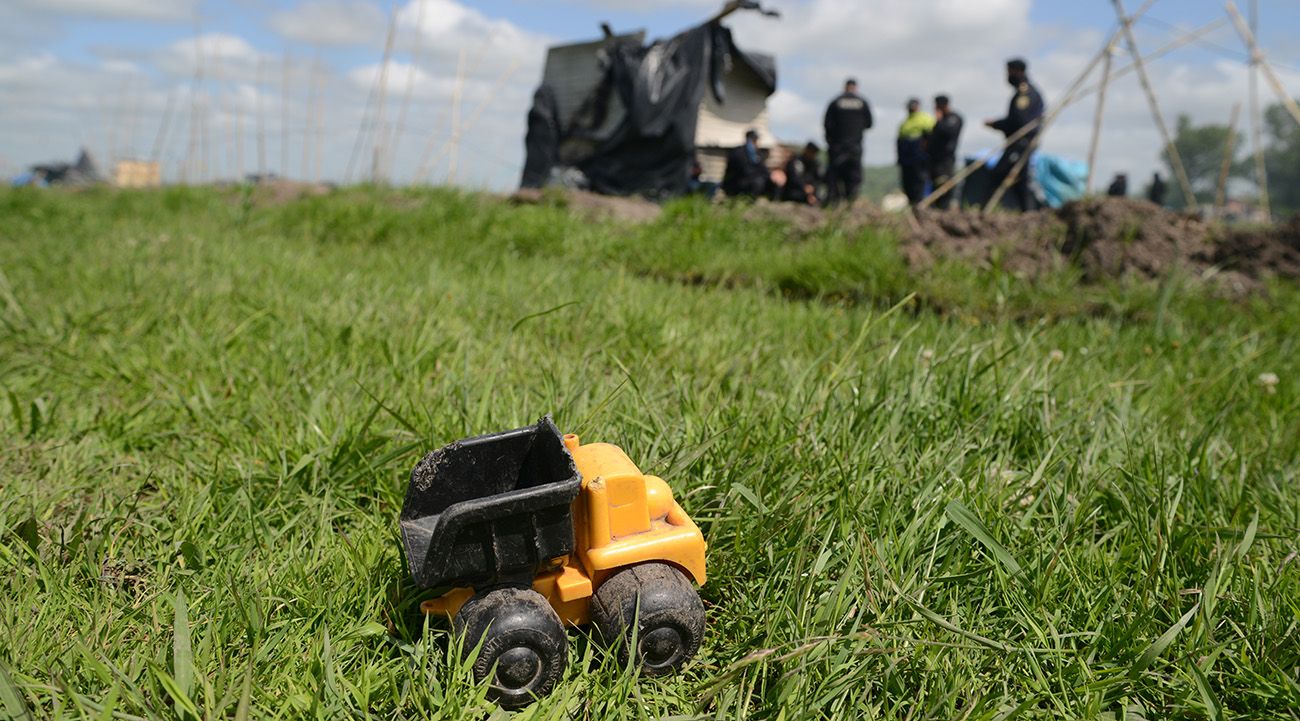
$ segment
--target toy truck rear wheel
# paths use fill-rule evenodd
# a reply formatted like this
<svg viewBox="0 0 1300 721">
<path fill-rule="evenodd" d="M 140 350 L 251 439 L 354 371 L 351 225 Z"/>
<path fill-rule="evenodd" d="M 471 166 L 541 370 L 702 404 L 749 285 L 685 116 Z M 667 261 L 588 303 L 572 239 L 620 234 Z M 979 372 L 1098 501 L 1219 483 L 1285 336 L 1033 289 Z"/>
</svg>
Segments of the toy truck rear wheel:
<svg viewBox="0 0 1300 721">
<path fill-rule="evenodd" d="M 702 602 L 690 581 L 675 567 L 661 563 L 646 563 L 619 571 L 598 588 L 591 602 L 591 618 L 601 637 L 617 654 L 621 662 L 627 663 L 633 642 L 642 672 L 649 676 L 669 675 L 681 669 L 699 650 L 705 626 L 705 614 Z"/>
<path fill-rule="evenodd" d="M 560 619 L 544 597 L 530 589 L 500 588 L 474 597 L 465 603 L 454 619 L 454 628 L 462 640 L 462 656 L 467 660 L 473 659 L 472 669 L 477 682 L 490 681 L 489 698 L 508 709 L 520 708 L 549 693 L 562 676 L 567 664 L 567 637 Z"/>
</svg>

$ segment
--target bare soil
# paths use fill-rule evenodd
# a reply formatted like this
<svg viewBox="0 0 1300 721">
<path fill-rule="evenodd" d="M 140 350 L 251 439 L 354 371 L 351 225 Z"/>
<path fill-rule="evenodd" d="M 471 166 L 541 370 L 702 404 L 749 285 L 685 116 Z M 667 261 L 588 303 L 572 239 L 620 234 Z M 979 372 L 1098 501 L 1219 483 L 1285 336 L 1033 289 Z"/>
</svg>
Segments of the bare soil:
<svg viewBox="0 0 1300 721">
<path fill-rule="evenodd" d="M 997 267 L 1024 277 L 1032 277 L 1074 266 L 1088 282 L 1124 277 L 1159 278 L 1178 268 L 1204 278 L 1231 294 L 1256 291 L 1266 277 L 1300 278 L 1300 216 L 1281 226 L 1231 229 L 1196 217 L 1167 210 L 1141 200 L 1100 198 L 1074 202 L 1058 210 L 1042 210 L 1024 214 L 979 212 L 974 210 L 922 211 L 913 216 L 886 213 L 865 202 L 851 209 L 824 210 L 803 206 L 758 202 L 744 212 L 748 219 L 785 221 L 796 235 L 804 235 L 830 226 L 852 231 L 866 227 L 891 228 L 902 238 L 901 251 L 910 266 L 924 268 L 939 260 L 954 259 L 984 267 Z"/>
</svg>

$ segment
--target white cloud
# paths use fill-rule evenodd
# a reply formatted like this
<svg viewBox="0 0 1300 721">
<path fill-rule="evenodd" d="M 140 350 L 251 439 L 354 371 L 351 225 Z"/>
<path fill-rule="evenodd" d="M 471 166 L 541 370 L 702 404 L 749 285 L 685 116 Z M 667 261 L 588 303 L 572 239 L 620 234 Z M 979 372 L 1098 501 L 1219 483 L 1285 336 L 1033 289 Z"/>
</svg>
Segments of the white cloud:
<svg viewBox="0 0 1300 721">
<path fill-rule="evenodd" d="M 268 22 L 270 27 L 287 39 L 312 45 L 341 46 L 375 45 L 383 42 L 386 29 L 386 20 L 383 12 L 377 5 L 359 0 L 306 0 L 293 8 L 273 13 Z"/>
<path fill-rule="evenodd" d="M 52 14 L 61 14 L 84 17 L 88 16 L 101 18 L 161 21 L 181 21 L 193 19 L 198 0 L 17 0 L 18 4 L 32 10 Z"/>
</svg>

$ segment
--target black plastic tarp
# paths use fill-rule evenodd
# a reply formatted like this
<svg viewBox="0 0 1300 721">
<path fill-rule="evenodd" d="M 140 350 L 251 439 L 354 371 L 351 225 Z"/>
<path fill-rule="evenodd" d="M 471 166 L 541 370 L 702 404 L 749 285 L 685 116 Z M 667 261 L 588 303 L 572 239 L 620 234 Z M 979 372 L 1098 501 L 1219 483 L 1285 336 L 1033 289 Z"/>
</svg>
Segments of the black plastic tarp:
<svg viewBox="0 0 1300 721">
<path fill-rule="evenodd" d="M 728 62 L 746 64 L 771 93 L 776 87 L 775 65 L 771 57 L 744 53 L 735 47 L 730 30 L 713 21 L 644 46 L 637 43 L 613 42 L 606 49 L 607 62 L 601 80 L 589 93 L 588 102 L 606 106 L 616 94 L 626 111 L 616 128 L 585 157 L 575 162 L 595 192 L 616 195 L 640 194 L 657 198 L 685 194 L 694 155 L 699 108 L 707 88 L 719 103 L 726 103 L 724 78 Z M 559 151 L 544 144 L 545 119 L 555 108 L 538 107 L 549 98 L 539 91 L 530 118 L 523 187 L 538 187 L 540 179 L 547 176 Z M 556 146 L 569 136 L 589 133 L 595 128 L 589 123 L 606 118 L 606 107 L 595 107 L 591 113 L 583 113 L 573 127 L 562 128 Z"/>
</svg>

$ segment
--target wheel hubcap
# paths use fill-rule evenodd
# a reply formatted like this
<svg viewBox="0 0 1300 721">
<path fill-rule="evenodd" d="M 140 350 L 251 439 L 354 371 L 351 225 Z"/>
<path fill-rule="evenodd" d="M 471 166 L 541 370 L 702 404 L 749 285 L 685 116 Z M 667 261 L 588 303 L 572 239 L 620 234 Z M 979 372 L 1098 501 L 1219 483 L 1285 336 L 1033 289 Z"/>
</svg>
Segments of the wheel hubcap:
<svg viewBox="0 0 1300 721">
<path fill-rule="evenodd" d="M 660 627 L 647 631 L 642 637 L 639 645 L 642 658 L 646 666 L 661 667 L 671 664 L 679 655 L 684 644 L 682 636 L 677 629 L 670 627 Z"/>
<path fill-rule="evenodd" d="M 526 647 L 517 647 L 508 650 L 498 658 L 497 671 L 496 675 L 499 685 L 511 689 L 520 689 L 525 688 L 532 684 L 541 673 L 542 665 L 540 657 L 533 649 Z"/>
</svg>

